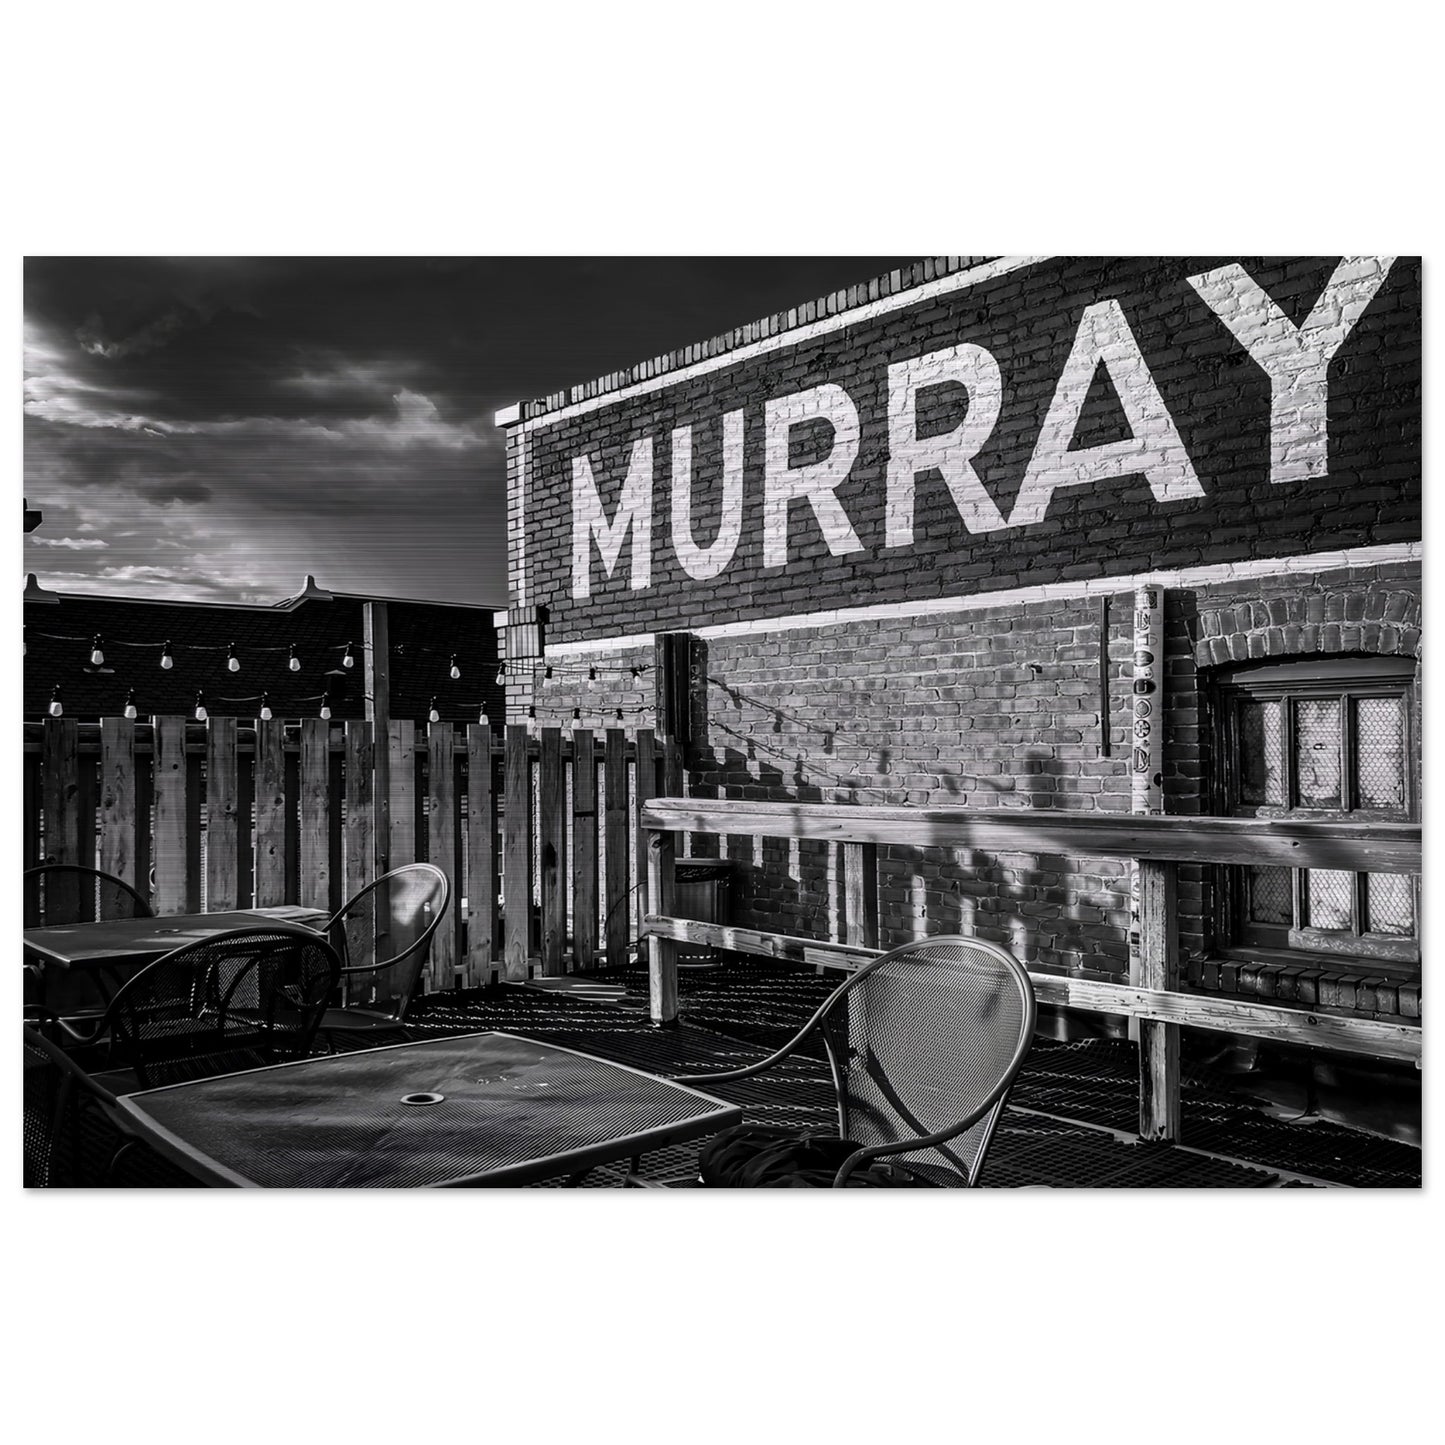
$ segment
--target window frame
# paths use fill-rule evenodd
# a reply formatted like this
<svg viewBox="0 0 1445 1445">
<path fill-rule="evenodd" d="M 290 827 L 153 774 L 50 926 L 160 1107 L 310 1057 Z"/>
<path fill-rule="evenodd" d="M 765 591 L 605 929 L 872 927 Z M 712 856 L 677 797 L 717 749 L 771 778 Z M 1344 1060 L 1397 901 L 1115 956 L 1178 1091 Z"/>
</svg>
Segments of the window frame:
<svg viewBox="0 0 1445 1445">
<path fill-rule="evenodd" d="M 1344 656 L 1267 661 L 1219 669 L 1211 680 L 1210 693 L 1215 766 L 1211 785 L 1212 810 L 1220 816 L 1333 820 L 1416 821 L 1419 814 L 1417 752 L 1418 726 L 1414 658 Z M 1272 955 L 1297 964 L 1345 968 L 1354 963 L 1385 973 L 1417 977 L 1420 963 L 1420 878 L 1411 874 L 1414 933 L 1406 937 L 1368 932 L 1368 871 L 1347 870 L 1351 876 L 1351 931 L 1310 928 L 1307 869 L 1290 869 L 1291 922 L 1287 925 L 1263 924 L 1248 917 L 1248 874 L 1243 867 L 1214 868 L 1214 923 L 1218 950 L 1224 957 Z M 1400 700 L 1403 801 L 1399 806 L 1376 807 L 1359 805 L 1357 703 L 1370 697 Z M 1299 805 L 1295 755 L 1296 703 L 1302 700 L 1339 700 L 1340 805 L 1331 809 Z M 1240 715 L 1242 702 L 1278 704 L 1282 804 L 1244 802 L 1244 758 Z"/>
</svg>

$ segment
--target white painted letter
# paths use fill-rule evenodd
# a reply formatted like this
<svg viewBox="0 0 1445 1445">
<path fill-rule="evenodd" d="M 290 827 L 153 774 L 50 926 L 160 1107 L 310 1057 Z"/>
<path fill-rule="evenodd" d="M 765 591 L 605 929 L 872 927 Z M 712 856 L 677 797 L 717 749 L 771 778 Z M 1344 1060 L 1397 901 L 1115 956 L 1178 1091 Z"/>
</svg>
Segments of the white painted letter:
<svg viewBox="0 0 1445 1445">
<path fill-rule="evenodd" d="M 605 575 L 610 577 L 619 559 L 624 539 L 630 527 L 632 534 L 629 586 L 633 591 L 650 587 L 653 466 L 653 441 L 648 437 L 637 440 L 632 447 L 627 473 L 612 523 L 607 522 L 588 455 L 572 458 L 572 494 L 573 556 L 572 597 L 583 598 L 590 596 L 590 541 L 595 536 Z"/>
<path fill-rule="evenodd" d="M 674 429 L 671 440 L 671 519 L 673 548 L 685 572 L 695 580 L 708 580 L 720 574 L 733 558 L 741 534 L 743 489 L 744 412 L 737 410 L 725 414 L 722 427 L 723 489 L 719 527 L 715 540 L 708 548 L 698 548 L 693 538 L 691 520 L 692 448 L 694 429 L 690 427 Z"/>
<path fill-rule="evenodd" d="M 1107 300 L 1086 307 L 1009 519 L 1010 527 L 1041 522 L 1055 490 L 1137 473 L 1145 475 L 1157 502 L 1172 501 L 1204 494 L 1184 445 L 1117 301 Z M 1132 433 L 1129 439 L 1074 451 L 1068 449 L 1091 382 L 1101 360 L 1115 388 Z"/>
<path fill-rule="evenodd" d="M 1236 263 L 1188 279 L 1193 287 L 1269 377 L 1271 388 L 1270 481 L 1276 484 L 1326 476 L 1328 467 L 1327 429 L 1328 365 L 1386 278 L 1395 257 L 1344 257 L 1303 326 L 1297 329 L 1267 293 Z"/>
<path fill-rule="evenodd" d="M 892 547 L 913 544 L 915 484 L 919 472 L 939 469 L 965 525 L 972 534 L 1001 529 L 1007 524 L 976 474 L 971 462 L 986 443 L 997 421 L 1002 401 L 1002 376 L 993 354 L 977 345 L 963 344 L 888 367 L 889 458 L 886 510 L 886 545 Z M 921 440 L 917 435 L 917 399 L 920 389 L 945 383 L 960 383 L 967 391 L 967 414 L 954 429 Z"/>
<path fill-rule="evenodd" d="M 847 477 L 858 452 L 860 433 L 857 411 L 846 390 L 834 384 L 826 384 L 765 403 L 766 440 L 764 514 L 764 567 L 774 568 L 786 565 L 788 548 L 788 505 L 793 499 L 807 497 L 831 554 L 836 556 L 864 550 L 846 514 L 834 493 Z M 827 420 L 833 428 L 833 443 L 828 455 L 819 461 L 796 467 L 789 467 L 789 439 L 793 427 L 815 419 Z"/>
</svg>

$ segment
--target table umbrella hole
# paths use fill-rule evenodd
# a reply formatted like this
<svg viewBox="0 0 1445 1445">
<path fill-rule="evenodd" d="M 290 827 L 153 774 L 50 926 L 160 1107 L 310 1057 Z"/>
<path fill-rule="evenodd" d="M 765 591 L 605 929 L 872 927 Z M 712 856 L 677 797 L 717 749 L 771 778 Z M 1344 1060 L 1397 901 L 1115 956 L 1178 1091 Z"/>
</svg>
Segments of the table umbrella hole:
<svg viewBox="0 0 1445 1445">
<path fill-rule="evenodd" d="M 443 1101 L 445 1096 L 439 1093 L 429 1092 L 419 1092 L 401 1096 L 400 1102 L 405 1105 L 418 1106 L 424 1106 L 437 1104 Z"/>
</svg>

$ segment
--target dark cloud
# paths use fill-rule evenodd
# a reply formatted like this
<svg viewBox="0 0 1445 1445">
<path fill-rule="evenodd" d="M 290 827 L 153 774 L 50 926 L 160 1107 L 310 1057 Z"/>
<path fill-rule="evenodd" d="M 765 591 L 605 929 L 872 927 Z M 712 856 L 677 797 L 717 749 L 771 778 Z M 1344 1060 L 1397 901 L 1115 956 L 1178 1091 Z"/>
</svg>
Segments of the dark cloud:
<svg viewBox="0 0 1445 1445">
<path fill-rule="evenodd" d="M 485 603 L 506 599 L 504 441 L 490 422 L 496 408 L 597 376 L 891 269 L 896 257 L 839 259 L 440 258 L 38 259 L 26 263 L 26 496 L 50 516 L 65 508 L 69 536 L 105 540 L 108 547 L 62 550 L 37 544 L 32 566 L 43 574 L 61 556 L 97 586 L 174 593 L 204 576 L 210 588 L 284 596 L 308 570 L 337 588 Z"/>
</svg>

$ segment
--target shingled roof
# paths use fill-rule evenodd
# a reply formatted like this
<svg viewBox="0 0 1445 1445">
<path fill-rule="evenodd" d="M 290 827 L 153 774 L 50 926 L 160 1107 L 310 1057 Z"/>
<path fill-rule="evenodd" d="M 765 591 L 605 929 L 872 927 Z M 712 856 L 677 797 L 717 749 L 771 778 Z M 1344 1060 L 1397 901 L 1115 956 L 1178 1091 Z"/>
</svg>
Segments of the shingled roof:
<svg viewBox="0 0 1445 1445">
<path fill-rule="evenodd" d="M 324 592 L 310 580 L 302 594 L 273 606 L 158 601 L 144 598 L 48 592 L 31 583 L 25 594 L 24 712 L 27 719 L 45 716 L 54 687 L 59 686 L 66 716 L 88 719 L 121 714 L 132 689 L 140 716 L 190 714 L 200 690 L 210 714 L 255 718 L 264 691 L 277 718 L 314 716 L 326 691 L 335 719 L 364 717 L 363 607 L 366 600 L 386 601 L 390 636 L 391 716 L 425 723 L 433 696 L 442 720 L 476 722 L 482 704 L 493 719 L 503 718 L 503 689 L 496 684 L 497 642 L 490 608 Z M 103 665 L 91 664 L 92 638 L 102 638 Z M 175 666 L 163 670 L 159 657 L 168 642 Z M 237 673 L 227 668 L 230 647 L 241 664 Z M 294 647 L 301 670 L 288 669 L 289 649 Z M 351 670 L 341 664 L 349 644 L 355 661 Z M 449 671 L 454 654 L 461 677 L 452 681 Z"/>
</svg>

